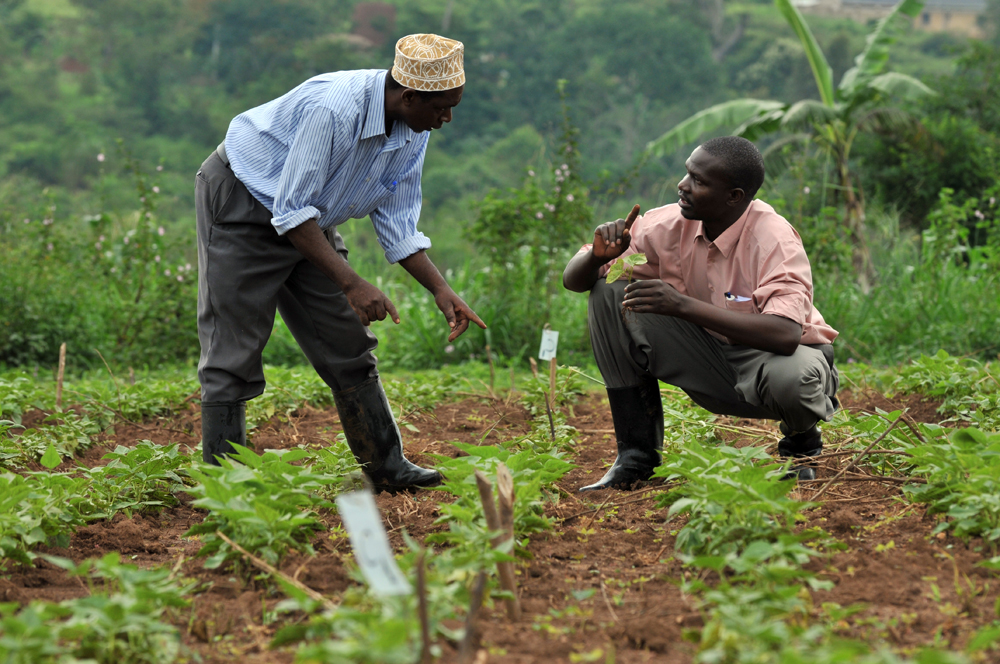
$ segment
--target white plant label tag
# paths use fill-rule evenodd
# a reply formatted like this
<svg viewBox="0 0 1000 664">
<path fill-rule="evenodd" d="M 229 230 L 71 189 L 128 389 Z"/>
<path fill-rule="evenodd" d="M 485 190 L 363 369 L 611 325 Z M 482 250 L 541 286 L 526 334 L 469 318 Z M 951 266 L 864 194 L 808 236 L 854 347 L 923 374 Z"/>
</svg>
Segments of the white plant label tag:
<svg viewBox="0 0 1000 664">
<path fill-rule="evenodd" d="M 374 593 L 384 596 L 393 595 L 404 595 L 412 592 L 412 587 L 397 565 L 384 528 L 382 519 L 372 495 L 369 491 L 357 491 L 336 496 L 336 503 L 345 528 L 348 532 L 355 558 L 363 575 Z"/>
<path fill-rule="evenodd" d="M 560 332 L 548 329 L 542 330 L 542 339 L 538 357 L 541 361 L 548 361 L 555 358 L 557 349 L 559 333 Z"/>
</svg>

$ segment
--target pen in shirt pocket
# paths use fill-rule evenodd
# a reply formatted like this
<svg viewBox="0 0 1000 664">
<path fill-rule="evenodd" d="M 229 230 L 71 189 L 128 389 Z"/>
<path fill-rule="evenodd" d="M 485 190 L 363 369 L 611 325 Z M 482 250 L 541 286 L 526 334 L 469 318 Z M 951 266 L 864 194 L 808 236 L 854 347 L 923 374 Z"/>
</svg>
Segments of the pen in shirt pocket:
<svg viewBox="0 0 1000 664">
<path fill-rule="evenodd" d="M 727 301 L 743 302 L 748 302 L 752 298 L 744 296 L 736 295 L 730 292 L 727 292 L 724 294 Z"/>
</svg>

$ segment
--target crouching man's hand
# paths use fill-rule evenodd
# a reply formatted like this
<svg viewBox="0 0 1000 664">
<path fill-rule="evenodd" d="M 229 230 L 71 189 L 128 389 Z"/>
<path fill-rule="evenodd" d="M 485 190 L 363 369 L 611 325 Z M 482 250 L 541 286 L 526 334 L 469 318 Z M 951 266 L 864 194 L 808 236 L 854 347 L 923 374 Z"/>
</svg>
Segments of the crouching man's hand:
<svg viewBox="0 0 1000 664">
<path fill-rule="evenodd" d="M 672 316 L 679 316 L 682 312 L 683 307 L 688 298 L 680 294 L 673 286 L 659 279 L 651 279 L 633 282 L 626 287 L 622 305 L 623 309 L 645 314 L 649 313 Z"/>
</svg>

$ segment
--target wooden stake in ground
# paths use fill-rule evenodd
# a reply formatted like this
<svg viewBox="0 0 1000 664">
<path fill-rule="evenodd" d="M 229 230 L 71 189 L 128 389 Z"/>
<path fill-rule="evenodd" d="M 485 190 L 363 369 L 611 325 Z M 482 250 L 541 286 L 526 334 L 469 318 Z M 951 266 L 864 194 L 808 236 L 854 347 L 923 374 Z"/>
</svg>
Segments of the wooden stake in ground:
<svg viewBox="0 0 1000 664">
<path fill-rule="evenodd" d="M 57 410 L 62 410 L 62 396 L 66 357 L 66 350 L 67 346 L 65 342 L 60 345 L 56 386 L 55 405 Z"/>
<path fill-rule="evenodd" d="M 431 664 L 432 660 L 430 649 L 430 632 L 427 599 L 425 557 L 425 550 L 422 549 L 418 554 L 416 564 L 418 611 L 421 628 L 422 642 L 420 660 L 420 664 Z"/>
<path fill-rule="evenodd" d="M 470 598 L 470 604 L 465 626 L 465 634 L 460 645 L 458 658 L 459 664 L 471 664 L 475 653 L 475 648 L 478 643 L 478 638 L 476 632 L 476 623 L 479 611 L 481 607 L 485 591 L 486 577 L 485 571 L 479 571 Z"/>
<path fill-rule="evenodd" d="M 491 348 L 489 344 L 486 344 L 485 349 L 489 367 L 490 373 L 490 391 L 492 395 L 495 389 L 495 370 L 492 358 Z"/>
<path fill-rule="evenodd" d="M 482 472 L 477 470 L 475 474 L 475 478 L 480 495 L 488 528 L 491 532 L 504 531 L 494 500 L 492 486 L 488 479 Z M 504 600 L 507 613 L 510 620 L 515 621 L 520 619 L 521 612 L 513 566 L 512 562 L 498 562 L 497 567 L 502 588 L 513 596 Z M 505 532 L 492 538 L 491 542 L 494 548 L 498 548 L 510 539 Z"/>
</svg>

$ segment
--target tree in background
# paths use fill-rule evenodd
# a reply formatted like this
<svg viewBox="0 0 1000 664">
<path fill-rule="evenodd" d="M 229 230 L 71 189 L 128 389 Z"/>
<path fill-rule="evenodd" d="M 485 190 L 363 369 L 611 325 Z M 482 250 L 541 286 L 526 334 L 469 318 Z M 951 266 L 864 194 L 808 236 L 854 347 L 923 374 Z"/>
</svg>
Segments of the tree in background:
<svg viewBox="0 0 1000 664">
<path fill-rule="evenodd" d="M 790 0 L 775 0 L 776 6 L 797 34 L 802 44 L 816 83 L 819 99 L 806 99 L 793 103 L 745 98 L 718 104 L 702 111 L 683 121 L 649 144 L 648 151 L 657 156 L 669 154 L 709 132 L 728 126 L 739 125 L 734 134 L 754 140 L 771 133 L 786 132 L 791 134 L 772 144 L 765 156 L 772 155 L 789 145 L 816 144 L 832 161 L 836 184 L 832 187 L 844 198 L 845 222 L 855 249 L 855 262 L 861 282 L 866 284 L 871 275 L 872 268 L 864 231 L 864 204 L 856 189 L 850 163 L 851 150 L 858 133 L 867 131 L 898 132 L 912 126 L 914 121 L 910 114 L 884 103 L 890 98 L 914 99 L 934 94 L 925 84 L 908 75 L 884 71 L 893 39 L 887 28 L 900 15 L 915 17 L 923 6 L 923 0 L 902 0 L 880 21 L 868 37 L 866 46 L 835 89 L 830 65 L 803 17 Z"/>
</svg>

